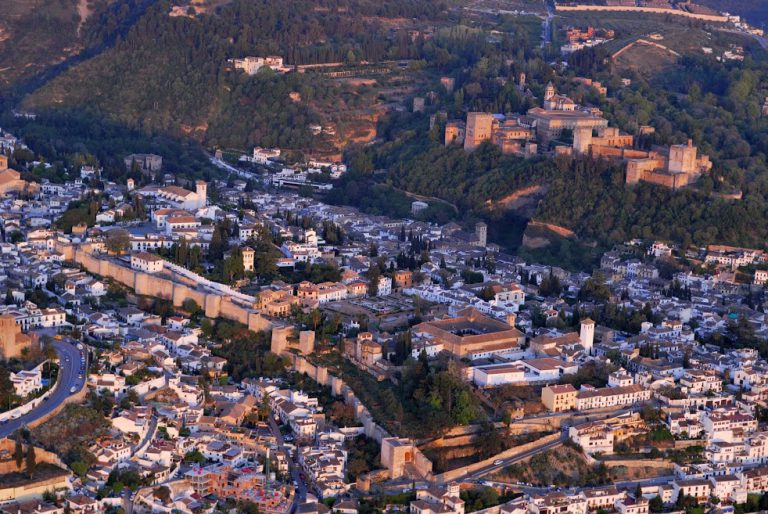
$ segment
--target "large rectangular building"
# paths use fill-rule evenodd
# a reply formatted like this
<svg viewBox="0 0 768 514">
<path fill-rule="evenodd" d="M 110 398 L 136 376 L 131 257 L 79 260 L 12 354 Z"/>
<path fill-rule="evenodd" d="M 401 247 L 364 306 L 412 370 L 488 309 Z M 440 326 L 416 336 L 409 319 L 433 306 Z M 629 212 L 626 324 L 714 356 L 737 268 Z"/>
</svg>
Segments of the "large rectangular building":
<svg viewBox="0 0 768 514">
<path fill-rule="evenodd" d="M 560 136 L 564 130 L 569 130 L 573 131 L 579 128 L 601 129 L 608 127 L 608 120 L 591 112 L 584 110 L 549 110 L 538 107 L 530 109 L 527 113 L 528 117 L 535 121 L 536 133 L 540 141 L 547 142 Z"/>
<path fill-rule="evenodd" d="M 432 339 L 443 344 L 445 350 L 459 358 L 468 357 L 472 355 L 476 357 L 487 357 L 495 353 L 506 353 L 519 349 L 525 340 L 524 334 L 509 324 L 485 316 L 475 309 L 470 307 L 459 312 L 457 317 L 421 323 L 413 328 L 413 332 L 426 338 Z"/>
</svg>

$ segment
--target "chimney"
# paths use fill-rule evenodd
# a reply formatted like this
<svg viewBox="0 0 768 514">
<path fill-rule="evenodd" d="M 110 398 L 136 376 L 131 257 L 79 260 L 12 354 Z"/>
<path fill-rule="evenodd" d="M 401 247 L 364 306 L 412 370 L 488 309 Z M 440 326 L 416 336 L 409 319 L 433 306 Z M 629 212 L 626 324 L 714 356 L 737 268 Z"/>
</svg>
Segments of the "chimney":
<svg viewBox="0 0 768 514">
<path fill-rule="evenodd" d="M 516 319 L 516 314 L 514 313 L 508 313 L 506 316 L 506 321 L 509 326 L 514 328 L 515 327 Z"/>
</svg>

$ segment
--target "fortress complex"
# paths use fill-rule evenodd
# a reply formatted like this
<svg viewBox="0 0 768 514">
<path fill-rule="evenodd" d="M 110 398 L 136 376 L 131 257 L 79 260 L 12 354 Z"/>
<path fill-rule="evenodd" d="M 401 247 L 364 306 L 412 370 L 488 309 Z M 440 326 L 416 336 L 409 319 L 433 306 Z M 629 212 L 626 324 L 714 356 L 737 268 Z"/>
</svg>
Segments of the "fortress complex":
<svg viewBox="0 0 768 514">
<path fill-rule="evenodd" d="M 519 154 L 535 152 L 536 145 L 528 142 L 533 139 L 534 133 L 531 127 L 524 125 L 518 118 L 501 114 L 497 114 L 478 112 L 469 112 L 466 123 L 459 120 L 448 121 L 445 130 L 445 145 L 455 144 L 463 144 L 465 150 L 470 151 L 475 149 L 486 141 L 490 141 L 500 149 L 505 154 Z"/>
<path fill-rule="evenodd" d="M 707 172 L 713 167 L 708 155 L 700 155 L 690 139 L 686 144 L 672 145 L 667 149 L 658 149 L 650 151 L 640 150 L 633 148 L 634 140 L 633 136 L 620 133 L 617 128 L 608 127 L 595 130 L 585 127 L 574 130 L 573 149 L 575 153 L 588 154 L 594 157 L 602 157 L 620 159 L 626 162 L 626 184 L 634 184 L 642 180 L 675 189 L 691 184 L 702 174 Z"/>
<path fill-rule="evenodd" d="M 687 144 L 671 145 L 666 155 L 655 152 L 649 152 L 647 156 L 640 158 L 632 158 L 627 161 L 626 178 L 626 184 L 634 184 L 641 180 L 654 183 L 675 189 L 692 183 L 703 174 L 711 170 L 712 163 L 707 155 L 699 155 L 697 148 L 689 138 Z"/>
<path fill-rule="evenodd" d="M 503 153 L 529 156 L 536 155 L 538 148 L 534 140 L 546 145 L 559 138 L 566 129 L 573 133 L 573 148 L 562 145 L 555 147 L 555 154 L 577 154 L 621 160 L 626 163 L 626 184 L 634 184 L 642 180 L 675 189 L 689 185 L 713 167 L 708 155 L 700 155 L 691 140 L 684 144 L 646 151 L 635 148 L 634 135 L 621 133 L 618 128 L 608 126 L 608 122 L 597 108 L 581 107 L 568 97 L 557 93 L 551 81 L 546 87 L 542 107 L 530 108 L 525 116 L 472 112 L 467 114 L 466 123 L 460 120 L 450 120 L 445 125 L 445 145 L 462 144 L 465 150 L 472 151 L 486 141 L 490 141 L 501 149 Z M 578 78 L 578 82 L 601 88 L 600 84 L 587 79 Z"/>
<path fill-rule="evenodd" d="M 563 130 L 575 130 L 579 128 L 600 129 L 608 126 L 608 121 L 600 116 L 600 110 L 580 107 L 567 96 L 557 94 L 551 81 L 546 87 L 543 106 L 530 109 L 525 116 L 496 114 L 479 112 L 469 112 L 465 123 L 459 120 L 451 120 L 446 123 L 444 144 L 449 145 L 454 143 L 463 145 L 465 150 L 472 151 L 485 141 L 490 141 L 501 149 L 503 153 L 530 156 L 537 153 L 538 147 L 534 139 L 542 143 L 548 143 L 562 134 Z M 524 78 L 520 77 L 523 85 Z"/>
</svg>

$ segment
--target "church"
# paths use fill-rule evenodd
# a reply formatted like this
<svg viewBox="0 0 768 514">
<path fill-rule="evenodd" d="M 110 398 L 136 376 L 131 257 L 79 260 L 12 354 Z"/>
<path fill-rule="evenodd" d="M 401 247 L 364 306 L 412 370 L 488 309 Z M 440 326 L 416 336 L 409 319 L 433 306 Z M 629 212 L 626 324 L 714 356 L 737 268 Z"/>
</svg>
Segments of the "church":
<svg viewBox="0 0 768 514">
<path fill-rule="evenodd" d="M 31 184 L 26 181 L 21 179 L 18 171 L 8 168 L 8 158 L 4 155 L 0 155 L 0 195 L 4 195 L 13 192 L 19 192 L 27 190 L 30 188 Z"/>
<path fill-rule="evenodd" d="M 207 183 L 199 179 L 196 183 L 196 190 L 195 192 L 176 186 L 148 186 L 138 190 L 138 194 L 147 197 L 152 197 L 165 202 L 175 208 L 187 210 L 194 210 L 205 207 L 207 202 Z"/>
</svg>

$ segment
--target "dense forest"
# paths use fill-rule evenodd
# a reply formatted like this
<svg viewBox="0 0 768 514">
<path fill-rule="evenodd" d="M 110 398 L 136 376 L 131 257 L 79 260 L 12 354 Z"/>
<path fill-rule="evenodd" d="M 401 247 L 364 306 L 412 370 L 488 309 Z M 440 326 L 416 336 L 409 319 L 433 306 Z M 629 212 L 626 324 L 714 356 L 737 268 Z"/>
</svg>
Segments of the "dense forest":
<svg viewBox="0 0 768 514">
<path fill-rule="evenodd" d="M 768 198 L 757 187 L 740 202 L 717 199 L 703 191 L 693 189 L 676 191 L 645 183 L 630 187 L 625 187 L 623 166 L 608 161 L 583 159 L 529 160 L 503 155 L 494 147 L 487 144 L 469 155 L 459 148 L 445 147 L 437 143 L 407 145 L 401 141 L 396 150 L 384 145 L 373 157 L 377 165 L 393 158 L 392 172 L 387 178 L 395 187 L 447 200 L 456 204 L 461 212 L 469 211 L 494 223 L 508 224 L 505 211 L 489 207 L 489 201 L 496 200 L 518 189 L 534 184 L 546 186 L 546 192 L 534 212 L 533 218 L 570 228 L 579 235 L 606 245 L 636 237 L 658 238 L 686 243 L 703 244 L 715 242 L 760 247 L 768 236 Z M 364 177 L 352 175 L 335 194 L 334 199 L 364 206 L 371 201 L 356 194 L 366 183 Z M 370 185 L 369 191 L 375 191 L 384 185 Z"/>
<path fill-rule="evenodd" d="M 652 125 L 656 130 L 655 134 L 641 141 L 647 148 L 654 144 L 666 145 L 684 142 L 690 137 L 703 153 L 709 155 L 715 165 L 713 175 L 703 181 L 702 187 L 707 191 L 733 188 L 762 189 L 768 177 L 765 172 L 768 149 L 768 118 L 762 115 L 761 108 L 768 93 L 768 62 L 748 59 L 742 64 L 721 64 L 707 57 L 684 57 L 681 65 L 653 82 L 637 76 L 632 88 L 618 88 L 615 98 L 606 99 L 602 105 L 609 121 L 630 133 L 636 133 L 638 125 Z"/>
</svg>

